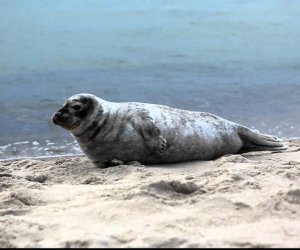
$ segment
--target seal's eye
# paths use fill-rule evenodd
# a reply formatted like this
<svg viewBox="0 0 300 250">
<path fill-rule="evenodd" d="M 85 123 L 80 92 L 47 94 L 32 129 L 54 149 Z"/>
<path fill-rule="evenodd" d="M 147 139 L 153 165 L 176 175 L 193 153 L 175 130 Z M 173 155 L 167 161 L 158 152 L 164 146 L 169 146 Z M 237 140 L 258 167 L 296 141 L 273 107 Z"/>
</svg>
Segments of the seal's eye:
<svg viewBox="0 0 300 250">
<path fill-rule="evenodd" d="M 74 105 L 73 108 L 75 111 L 79 111 L 81 108 L 81 106 L 79 105 Z"/>
</svg>

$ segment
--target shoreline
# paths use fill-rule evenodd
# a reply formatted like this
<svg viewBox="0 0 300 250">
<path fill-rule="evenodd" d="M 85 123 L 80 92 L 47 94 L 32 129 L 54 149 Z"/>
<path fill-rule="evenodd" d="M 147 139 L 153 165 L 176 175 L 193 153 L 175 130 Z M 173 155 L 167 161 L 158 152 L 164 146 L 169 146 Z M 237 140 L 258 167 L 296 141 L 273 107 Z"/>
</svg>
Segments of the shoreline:
<svg viewBox="0 0 300 250">
<path fill-rule="evenodd" d="M 14 161 L 27 160 L 43 160 L 61 158 L 65 158 L 75 157 L 84 156 L 86 155 L 82 152 L 83 153 L 71 153 L 56 155 L 50 155 L 32 156 L 26 156 L 6 158 L 0 159 L 0 162 Z M 294 138 L 287 139 L 283 139 L 283 142 L 287 144 L 300 143 L 300 137 L 292 137 Z"/>
<path fill-rule="evenodd" d="M 228 155 L 209 161 L 198 161 L 169 164 L 142 165 L 137 163 L 130 165 L 123 165 L 101 169 L 94 166 L 85 156 L 0 161 L 0 243 L 0 247 L 215 247 L 299 247 L 300 215 L 300 142 L 289 141 L 289 149 L 280 152 L 260 151 Z"/>
<path fill-rule="evenodd" d="M 43 160 L 61 158 L 68 158 L 72 157 L 85 156 L 83 152 L 82 154 L 64 154 L 60 155 L 46 156 L 37 156 L 29 157 L 31 156 L 26 157 L 10 158 L 4 159 L 0 159 L 0 162 L 12 161 L 29 160 Z"/>
</svg>

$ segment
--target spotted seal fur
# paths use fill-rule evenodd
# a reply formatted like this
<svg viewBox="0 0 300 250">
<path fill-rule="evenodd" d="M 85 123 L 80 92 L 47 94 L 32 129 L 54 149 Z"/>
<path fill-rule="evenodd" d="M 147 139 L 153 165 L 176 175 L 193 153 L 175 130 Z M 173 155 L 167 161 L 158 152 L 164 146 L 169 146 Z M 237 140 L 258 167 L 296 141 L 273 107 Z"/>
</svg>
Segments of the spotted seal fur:
<svg viewBox="0 0 300 250">
<path fill-rule="evenodd" d="M 79 144 L 84 153 L 97 165 L 108 164 L 116 160 L 126 163 L 133 161 L 137 161 L 143 164 L 166 163 L 199 160 L 211 160 L 226 154 L 233 154 L 245 150 L 253 151 L 260 150 L 283 150 L 287 148 L 280 139 L 274 136 L 259 133 L 259 132 L 209 113 L 205 112 L 197 112 L 173 108 L 167 106 L 155 104 L 132 102 L 110 102 L 90 94 L 77 94 L 66 100 L 62 107 L 53 116 L 53 122 L 70 131 Z"/>
</svg>

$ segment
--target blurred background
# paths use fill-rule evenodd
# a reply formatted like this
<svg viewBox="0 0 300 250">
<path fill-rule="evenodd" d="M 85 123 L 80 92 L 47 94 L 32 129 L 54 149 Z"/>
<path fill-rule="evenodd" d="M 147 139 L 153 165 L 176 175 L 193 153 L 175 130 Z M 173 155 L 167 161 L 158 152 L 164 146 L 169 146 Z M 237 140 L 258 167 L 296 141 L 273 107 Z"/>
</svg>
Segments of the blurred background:
<svg viewBox="0 0 300 250">
<path fill-rule="evenodd" d="M 46 156 L 76 154 L 82 153 L 68 132 L 51 124 L 51 116 L 61 106 L 65 99 L 74 94 L 85 92 L 94 94 L 109 101 L 135 101 L 157 103 L 179 108 L 200 111 L 207 111 L 266 133 L 270 133 L 286 139 L 300 137 L 300 1 L 294 0 L 228 0 L 224 1 L 212 0 L 117 0 L 0 0 L 0 159 L 14 158 L 30 156 Z"/>
</svg>

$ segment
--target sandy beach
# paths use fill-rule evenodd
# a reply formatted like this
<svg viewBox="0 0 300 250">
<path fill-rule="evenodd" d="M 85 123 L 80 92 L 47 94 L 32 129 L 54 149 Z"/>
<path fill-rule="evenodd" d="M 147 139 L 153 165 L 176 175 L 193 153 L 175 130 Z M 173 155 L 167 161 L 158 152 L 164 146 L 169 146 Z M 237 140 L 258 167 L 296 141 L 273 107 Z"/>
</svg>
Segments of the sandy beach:
<svg viewBox="0 0 300 250">
<path fill-rule="evenodd" d="M 179 0 L 126 1 L 114 0 L 89 1 L 83 0 L 54 0 L 48 1 L 26 0 L 1 0 L 0 19 L 0 87 L 0 248 L 93 247 L 151 248 L 158 247 L 300 247 L 300 45 L 300 1 L 272 0 L 183 1 Z M 73 123 L 67 116 L 69 132 L 54 122 L 53 117 L 69 97 L 82 93 L 89 93 L 112 103 L 138 103 L 157 104 L 183 110 L 206 112 L 257 131 L 283 139 L 290 146 L 286 151 L 278 152 L 265 151 L 228 155 L 209 161 L 198 161 L 173 164 L 144 165 L 137 162 L 108 168 L 98 168 L 83 154 L 84 144 L 81 148 L 76 139 L 84 137 L 94 141 L 97 148 L 113 148 L 113 141 L 120 144 L 114 157 L 121 157 L 118 151 L 132 148 L 123 138 L 138 149 L 157 148 L 158 143 L 147 136 L 144 130 L 153 133 L 146 110 L 132 104 L 126 110 L 114 104 L 107 104 L 100 108 L 77 102 L 65 109 L 76 118 Z M 179 112 L 173 113 L 180 121 L 180 127 L 168 114 L 168 110 L 150 109 L 149 114 L 158 128 L 166 127 L 167 146 L 182 145 L 180 154 L 189 159 L 187 151 L 192 150 L 192 143 L 201 138 L 209 144 L 206 152 L 212 152 L 211 139 L 220 134 L 218 141 L 226 141 L 226 145 L 233 147 L 232 136 L 222 135 L 229 127 L 216 121 L 212 123 L 192 122 Z M 253 143 L 257 146 L 262 145 L 256 138 Z M 221 143 L 217 150 L 225 152 Z M 164 143 L 155 152 L 163 151 Z M 241 137 L 244 146 L 248 140 Z M 103 140 L 99 139 L 103 128 Z M 196 148 L 204 158 L 203 151 Z M 133 128 L 139 133 L 130 133 Z M 76 131 L 77 137 L 69 134 Z"/>
<path fill-rule="evenodd" d="M 144 166 L 137 163 L 102 169 L 97 168 L 85 157 L 71 157 L 35 160 L 31 159 L 0 162 L 0 247 L 300 247 L 300 142 L 289 141 L 289 150 L 281 152 L 252 152 L 239 155 L 227 155 L 213 161 L 199 161 L 176 164 Z"/>
</svg>

